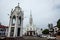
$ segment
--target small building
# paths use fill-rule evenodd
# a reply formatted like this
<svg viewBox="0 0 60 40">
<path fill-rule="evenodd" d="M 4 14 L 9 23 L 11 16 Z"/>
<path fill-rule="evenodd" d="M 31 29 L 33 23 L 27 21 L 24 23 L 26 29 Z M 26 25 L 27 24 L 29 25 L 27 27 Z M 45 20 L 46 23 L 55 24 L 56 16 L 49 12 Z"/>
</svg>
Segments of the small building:
<svg viewBox="0 0 60 40">
<path fill-rule="evenodd" d="M 53 35 L 54 33 L 53 24 L 51 23 L 52 24 L 48 24 L 49 32 L 50 36 L 55 36 Z"/>
<path fill-rule="evenodd" d="M 37 28 L 37 35 L 42 35 L 42 32 L 43 30 L 39 28 Z"/>
<path fill-rule="evenodd" d="M 5 37 L 6 35 L 5 36 L 6 32 L 6 26 L 0 24 L 0 37 Z"/>
<path fill-rule="evenodd" d="M 58 27 L 56 25 L 54 28 L 54 34 L 58 40 L 59 38 L 60 40 L 60 31 Z"/>
<path fill-rule="evenodd" d="M 0 24 L 0 37 L 7 37 L 8 31 L 8 26 L 3 26 L 5 25 Z"/>
<path fill-rule="evenodd" d="M 56 26 L 53 27 L 54 31 L 55 36 L 58 32 L 59 28 Z"/>
</svg>

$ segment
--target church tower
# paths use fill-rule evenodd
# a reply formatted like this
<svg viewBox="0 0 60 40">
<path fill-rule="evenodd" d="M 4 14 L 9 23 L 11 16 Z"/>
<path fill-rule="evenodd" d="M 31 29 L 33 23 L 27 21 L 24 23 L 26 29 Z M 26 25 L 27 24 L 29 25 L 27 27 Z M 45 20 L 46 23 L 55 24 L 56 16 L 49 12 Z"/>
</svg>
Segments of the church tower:
<svg viewBox="0 0 60 40">
<path fill-rule="evenodd" d="M 19 8 L 19 2 L 18 4 L 15 8 L 14 11 L 12 8 L 11 12 L 9 24 L 8 37 L 22 37 L 23 31 L 23 17 L 24 15 L 22 10 L 20 6 Z"/>
<path fill-rule="evenodd" d="M 29 23 L 30 21 L 30 26 L 32 26 L 33 22 L 32 15 L 30 12 L 30 16 Z"/>
<path fill-rule="evenodd" d="M 34 24 L 33 25 L 33 20 L 31 12 L 30 13 L 29 23 L 26 28 L 26 32 L 25 35 L 28 36 L 32 36 L 36 35 L 36 28 Z"/>
</svg>

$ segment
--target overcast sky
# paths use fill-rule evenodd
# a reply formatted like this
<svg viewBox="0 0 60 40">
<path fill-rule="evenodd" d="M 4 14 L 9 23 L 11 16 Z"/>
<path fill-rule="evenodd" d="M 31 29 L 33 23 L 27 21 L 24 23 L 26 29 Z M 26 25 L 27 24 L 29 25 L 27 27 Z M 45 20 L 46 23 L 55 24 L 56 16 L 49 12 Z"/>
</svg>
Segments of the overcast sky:
<svg viewBox="0 0 60 40">
<path fill-rule="evenodd" d="M 24 26 L 25 28 L 27 24 L 29 24 L 30 11 L 31 9 L 31 13 L 33 17 L 33 21 L 36 26 L 36 27 L 43 28 L 47 28 L 48 23 L 53 23 L 54 27 L 55 26 L 57 21 L 60 17 L 60 0 L 0 0 L 0 22 L 4 25 L 9 25 L 9 18 L 8 14 L 10 14 L 11 10 L 12 9 L 16 8 L 14 7 L 18 5 L 18 1 L 20 4 L 19 4 L 22 9 L 24 12 L 24 17 L 27 17 L 25 18 L 24 19 Z"/>
</svg>

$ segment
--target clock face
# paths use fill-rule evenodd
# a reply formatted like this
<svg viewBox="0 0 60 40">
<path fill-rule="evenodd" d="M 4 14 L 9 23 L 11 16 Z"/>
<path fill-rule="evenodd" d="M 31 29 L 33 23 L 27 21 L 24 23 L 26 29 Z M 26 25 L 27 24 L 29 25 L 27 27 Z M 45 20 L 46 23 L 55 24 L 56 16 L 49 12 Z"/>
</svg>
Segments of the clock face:
<svg viewBox="0 0 60 40">
<path fill-rule="evenodd" d="M 18 12 L 20 12 L 20 9 L 18 8 L 14 9 Z"/>
<path fill-rule="evenodd" d="M 16 9 L 16 13 L 19 15 L 20 14 L 20 10 L 18 9 Z"/>
</svg>

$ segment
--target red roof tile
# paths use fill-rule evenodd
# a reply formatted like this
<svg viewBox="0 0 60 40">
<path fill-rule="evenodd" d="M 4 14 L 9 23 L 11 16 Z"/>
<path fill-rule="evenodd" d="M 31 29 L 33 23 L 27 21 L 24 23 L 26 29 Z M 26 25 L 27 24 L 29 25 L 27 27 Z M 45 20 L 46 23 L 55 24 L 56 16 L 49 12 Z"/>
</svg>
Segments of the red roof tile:
<svg viewBox="0 0 60 40">
<path fill-rule="evenodd" d="M 6 28 L 6 26 L 2 25 L 0 25 L 0 28 Z"/>
</svg>

